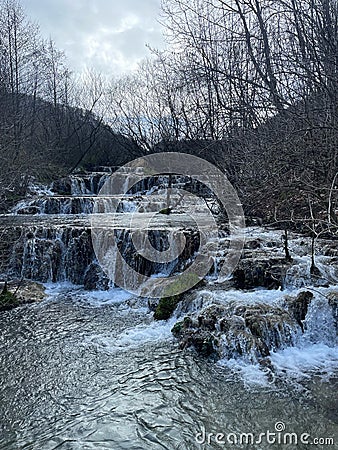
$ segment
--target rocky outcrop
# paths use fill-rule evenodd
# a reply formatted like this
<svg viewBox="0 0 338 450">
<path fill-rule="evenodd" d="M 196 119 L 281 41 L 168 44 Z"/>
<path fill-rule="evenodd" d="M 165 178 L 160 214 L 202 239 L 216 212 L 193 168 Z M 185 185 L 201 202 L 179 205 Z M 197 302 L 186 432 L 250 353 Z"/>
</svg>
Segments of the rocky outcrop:
<svg viewBox="0 0 338 450">
<path fill-rule="evenodd" d="M 205 355 L 214 355 L 219 358 L 230 358 L 243 357 L 255 363 L 270 354 L 270 352 L 294 344 L 297 334 L 302 331 L 295 318 L 290 315 L 284 308 L 264 304 L 246 305 L 234 305 L 212 304 L 194 316 L 188 316 L 176 324 L 172 330 L 173 334 L 179 339 L 182 347 L 192 346 L 199 352 Z"/>
<path fill-rule="evenodd" d="M 286 299 L 286 305 L 289 312 L 296 320 L 304 332 L 303 322 L 305 318 L 308 311 L 308 307 L 310 303 L 313 298 L 313 293 L 309 291 L 303 291 L 298 294 L 296 298 L 287 296 Z"/>
<path fill-rule="evenodd" d="M 7 311 L 25 304 L 40 302 L 46 298 L 45 290 L 44 286 L 39 283 L 27 280 L 23 280 L 25 281 L 20 281 L 8 283 L 0 283 L 0 311 Z"/>
</svg>

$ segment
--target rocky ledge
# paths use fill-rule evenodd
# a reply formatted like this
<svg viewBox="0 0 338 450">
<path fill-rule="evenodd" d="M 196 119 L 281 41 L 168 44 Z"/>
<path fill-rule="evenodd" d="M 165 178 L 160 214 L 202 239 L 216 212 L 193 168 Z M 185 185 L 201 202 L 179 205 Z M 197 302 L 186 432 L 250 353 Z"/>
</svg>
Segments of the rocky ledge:
<svg viewBox="0 0 338 450">
<path fill-rule="evenodd" d="M 4 282 L 0 282 L 0 312 L 7 311 L 25 304 L 40 302 L 45 299 L 46 295 L 44 286 L 39 283 L 27 280 L 22 281 L 13 281 L 8 284 Z"/>
<path fill-rule="evenodd" d="M 218 359 L 243 358 L 253 363 L 262 362 L 273 351 L 295 344 L 304 331 L 303 325 L 310 303 L 316 300 L 311 291 L 302 291 L 296 297 L 286 296 L 284 305 L 279 306 L 262 303 L 258 303 L 247 305 L 239 305 L 234 301 L 227 304 L 211 304 L 199 311 L 185 316 L 183 320 L 176 323 L 172 330 L 175 337 L 179 339 L 182 348 L 193 346 L 200 353 L 206 356 L 212 355 Z M 330 293 L 327 299 L 335 320 L 336 330 L 338 330 L 338 292 Z"/>
</svg>

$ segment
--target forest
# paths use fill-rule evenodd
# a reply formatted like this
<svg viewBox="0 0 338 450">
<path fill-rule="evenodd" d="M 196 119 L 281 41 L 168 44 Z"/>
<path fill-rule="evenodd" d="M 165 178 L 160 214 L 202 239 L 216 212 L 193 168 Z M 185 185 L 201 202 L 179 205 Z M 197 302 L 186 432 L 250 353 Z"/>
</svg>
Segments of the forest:
<svg viewBox="0 0 338 450">
<path fill-rule="evenodd" d="M 224 1 L 220 0 L 163 0 L 161 19 L 168 44 L 165 50 L 149 49 L 149 58 L 141 63 L 137 71 L 121 77 L 108 77 L 91 69 L 80 76 L 68 70 L 64 53 L 56 48 L 54 42 L 42 38 L 38 25 L 31 22 L 17 0 L 1 0 L 0 76 L 1 116 L 0 120 L 1 200 L 2 206 L 23 193 L 31 176 L 48 180 L 77 169 L 102 165 L 120 165 L 138 156 L 157 151 L 182 151 L 206 157 L 226 172 L 239 193 L 247 214 L 268 221 L 310 219 L 314 216 L 329 223 L 336 222 L 337 197 L 338 31 L 338 4 L 333 0 Z"/>
<path fill-rule="evenodd" d="M 60 7 L 58 24 L 73 10 L 61 7 L 76 4 L 85 29 L 92 6 L 115 37 L 108 10 L 126 18 L 131 9 L 140 22 L 161 3 L 159 18 L 166 42 L 162 49 L 147 45 L 147 57 L 134 69 L 122 74 L 101 72 L 96 67 L 74 72 L 65 54 L 51 38 L 46 38 L 18 0 L 0 0 L 0 448 L 8 450 L 95 449 L 179 450 L 234 448 L 302 448 L 334 446 L 337 431 L 338 329 L 338 0 L 141 0 L 125 0 L 79 0 L 75 2 L 48 0 L 37 8 Z M 137 19 L 131 35 L 140 36 Z"/>
</svg>

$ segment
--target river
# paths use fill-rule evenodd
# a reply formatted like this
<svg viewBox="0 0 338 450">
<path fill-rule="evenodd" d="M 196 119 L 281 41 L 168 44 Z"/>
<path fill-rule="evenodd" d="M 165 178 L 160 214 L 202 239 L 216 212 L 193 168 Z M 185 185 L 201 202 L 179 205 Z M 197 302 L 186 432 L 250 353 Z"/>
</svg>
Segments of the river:
<svg viewBox="0 0 338 450">
<path fill-rule="evenodd" d="M 0 390 L 1 420 L 0 449 L 16 449 L 48 450 L 57 449 L 139 449 L 158 449 L 179 450 L 233 448 L 295 448 L 295 444 L 279 446 L 275 426 L 285 426 L 285 432 L 296 433 L 298 440 L 297 448 L 310 448 L 299 441 L 305 432 L 313 438 L 332 438 L 337 430 L 337 374 L 334 370 L 338 360 L 338 355 L 325 346 L 313 346 L 301 354 L 311 360 L 304 372 L 299 366 L 297 378 L 286 373 L 290 354 L 283 357 L 285 374 L 268 380 L 256 366 L 243 364 L 223 365 L 197 355 L 192 349 L 181 350 L 169 331 L 174 321 L 154 323 L 144 300 L 136 299 L 117 289 L 104 293 L 89 293 L 68 284 L 48 285 L 49 298 L 42 303 L 24 307 L 4 313 L 1 321 L 0 356 L 1 386 Z M 253 433 L 255 441 L 254 445 L 240 444 L 241 433 Z M 276 433 L 274 445 L 272 435 L 258 444 L 260 433 Z M 225 444 L 217 444 L 215 438 L 218 433 L 224 434 Z"/>
</svg>

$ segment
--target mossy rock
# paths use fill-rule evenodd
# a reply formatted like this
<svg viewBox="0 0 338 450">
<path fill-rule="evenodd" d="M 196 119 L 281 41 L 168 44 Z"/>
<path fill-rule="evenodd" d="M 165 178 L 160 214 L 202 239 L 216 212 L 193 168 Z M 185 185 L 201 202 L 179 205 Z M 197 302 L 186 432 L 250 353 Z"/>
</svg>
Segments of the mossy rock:
<svg viewBox="0 0 338 450">
<path fill-rule="evenodd" d="M 175 295 L 173 296 L 165 297 L 161 298 L 157 307 L 154 314 L 154 319 L 157 320 L 166 320 L 170 318 L 181 298 L 181 296 L 179 295 Z"/>
<path fill-rule="evenodd" d="M 196 273 L 185 272 L 180 275 L 174 282 L 165 287 L 163 293 L 163 297 L 171 297 L 180 295 L 198 285 L 202 280 Z"/>
<path fill-rule="evenodd" d="M 10 292 L 5 289 L 4 289 L 2 293 L 0 295 L 0 311 L 6 311 L 11 309 L 19 305 L 20 303 L 16 296 Z"/>
<path fill-rule="evenodd" d="M 190 316 L 185 316 L 187 317 L 184 317 L 183 321 L 178 321 L 171 330 L 171 331 L 175 337 L 179 338 L 184 332 L 186 330 L 193 327 L 193 321 Z"/>
<path fill-rule="evenodd" d="M 184 325 L 183 321 L 178 321 L 171 330 L 172 334 L 176 337 L 179 337 L 183 331 Z"/>
<path fill-rule="evenodd" d="M 45 290 L 44 286 L 42 284 L 28 280 L 23 281 L 13 281 L 9 283 L 5 282 L 2 291 L 0 287 L 0 311 L 7 311 L 12 309 L 23 305 L 42 301 L 46 297 Z"/>
<path fill-rule="evenodd" d="M 159 211 L 159 214 L 168 215 L 171 213 L 171 208 L 169 207 L 167 208 L 165 208 Z"/>
<path fill-rule="evenodd" d="M 158 305 L 155 310 L 154 319 L 157 320 L 166 320 L 171 317 L 172 314 L 183 297 L 183 293 L 189 290 L 193 286 L 201 281 L 200 277 L 193 273 L 183 273 L 176 281 L 166 287 L 163 292 L 163 297 L 159 301 Z"/>
</svg>

